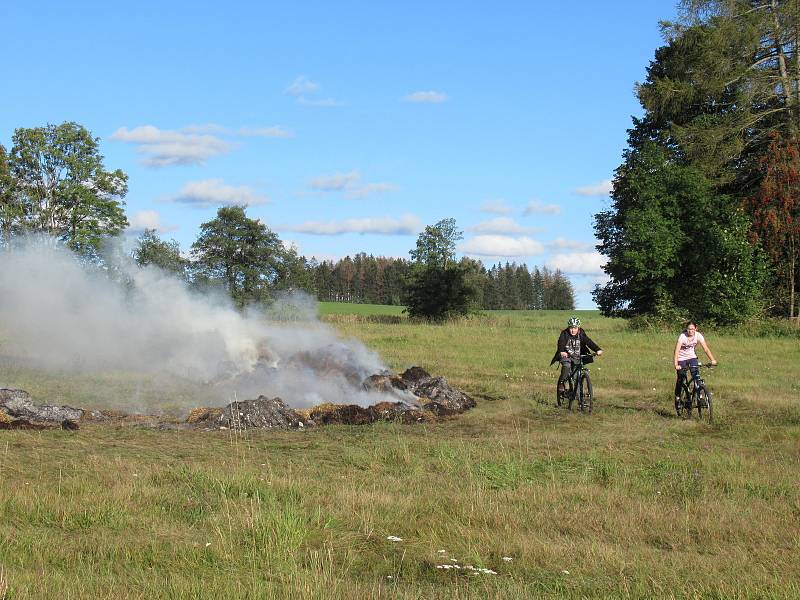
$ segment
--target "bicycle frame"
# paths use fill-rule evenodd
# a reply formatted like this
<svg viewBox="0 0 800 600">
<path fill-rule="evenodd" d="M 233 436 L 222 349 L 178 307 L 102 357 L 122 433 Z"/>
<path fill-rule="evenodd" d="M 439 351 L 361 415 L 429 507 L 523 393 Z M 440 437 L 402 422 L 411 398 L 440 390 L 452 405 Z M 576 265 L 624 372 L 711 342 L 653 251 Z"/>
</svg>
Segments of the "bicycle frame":
<svg viewBox="0 0 800 600">
<path fill-rule="evenodd" d="M 577 397 L 579 403 L 579 409 L 584 410 L 586 400 L 583 396 L 583 386 L 581 385 L 584 378 L 588 378 L 590 370 L 587 364 L 593 361 L 583 361 L 587 358 L 593 358 L 597 354 L 590 354 L 586 355 L 581 355 L 581 359 L 579 363 L 573 363 L 571 371 L 564 384 L 569 387 L 563 393 L 563 398 L 567 400 L 570 410 L 573 402 Z M 588 411 L 591 412 L 592 408 L 591 398 L 589 398 L 588 407 Z M 589 383 L 589 392 L 591 396 L 591 386 Z"/>
<path fill-rule="evenodd" d="M 692 374 L 690 377 L 691 367 L 686 367 L 679 370 L 680 383 L 681 387 L 681 406 L 676 406 L 680 415 L 681 410 L 686 410 L 687 417 L 691 416 L 692 409 L 697 408 L 699 417 L 703 409 L 706 409 L 710 420 L 711 416 L 711 393 L 706 386 L 704 380 L 700 374 L 700 369 L 705 368 L 711 368 L 715 365 L 699 363 L 697 366 L 698 372 L 697 379 Z M 702 395 L 705 399 L 706 405 L 701 407 L 700 399 Z M 684 394 L 688 400 L 684 401 Z"/>
<path fill-rule="evenodd" d="M 564 383 L 568 383 L 570 390 L 569 392 L 573 398 L 579 387 L 580 380 L 584 375 L 584 371 L 589 372 L 589 368 L 584 365 L 582 359 L 581 362 L 577 364 L 573 363 L 572 369 L 570 374 Z"/>
</svg>

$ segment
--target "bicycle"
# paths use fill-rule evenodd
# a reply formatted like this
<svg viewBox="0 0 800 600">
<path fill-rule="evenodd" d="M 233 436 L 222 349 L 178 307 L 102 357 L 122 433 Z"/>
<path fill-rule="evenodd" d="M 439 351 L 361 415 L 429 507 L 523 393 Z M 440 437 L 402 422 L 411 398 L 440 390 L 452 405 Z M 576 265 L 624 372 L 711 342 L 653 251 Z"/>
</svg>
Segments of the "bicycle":
<svg viewBox="0 0 800 600">
<path fill-rule="evenodd" d="M 684 368 L 680 370 L 681 386 L 679 405 L 676 408 L 677 416 L 685 418 L 691 418 L 692 410 L 697 410 L 698 419 L 702 419 L 704 411 L 709 422 L 713 421 L 713 399 L 711 391 L 707 388 L 703 379 L 698 374 L 698 378 L 691 377 L 687 377 L 690 368 Z M 716 366 L 709 363 L 704 364 L 700 363 L 697 368 L 712 368 Z"/>
<path fill-rule="evenodd" d="M 578 402 L 578 409 L 582 412 L 591 413 L 593 408 L 593 394 L 589 371 L 589 367 L 584 366 L 594 361 L 592 360 L 598 354 L 593 353 L 585 355 L 581 355 L 579 363 L 573 364 L 571 372 L 565 382 L 565 390 L 561 391 L 557 390 L 556 397 L 557 406 L 561 407 L 565 399 L 568 403 L 568 410 L 572 410 L 573 403 L 577 398 Z"/>
</svg>

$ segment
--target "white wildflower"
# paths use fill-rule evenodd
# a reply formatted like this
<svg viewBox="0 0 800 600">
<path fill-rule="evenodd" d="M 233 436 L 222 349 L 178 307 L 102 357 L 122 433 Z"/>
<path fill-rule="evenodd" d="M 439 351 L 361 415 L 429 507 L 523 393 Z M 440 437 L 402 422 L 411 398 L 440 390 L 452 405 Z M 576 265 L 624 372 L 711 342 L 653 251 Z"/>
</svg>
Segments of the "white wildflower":
<svg viewBox="0 0 800 600">
<path fill-rule="evenodd" d="M 391 535 L 386 537 L 386 539 L 390 541 L 397 542 L 403 541 L 403 539 L 399 537 Z"/>
</svg>

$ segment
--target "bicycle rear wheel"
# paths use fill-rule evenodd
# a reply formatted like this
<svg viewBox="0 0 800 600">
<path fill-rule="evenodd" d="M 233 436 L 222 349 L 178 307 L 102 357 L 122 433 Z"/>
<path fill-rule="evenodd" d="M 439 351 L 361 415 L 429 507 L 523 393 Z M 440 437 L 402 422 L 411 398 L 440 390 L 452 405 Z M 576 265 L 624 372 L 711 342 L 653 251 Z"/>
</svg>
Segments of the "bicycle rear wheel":
<svg viewBox="0 0 800 600">
<path fill-rule="evenodd" d="M 591 413 L 593 409 L 593 393 L 591 381 L 588 373 L 584 373 L 580 383 L 580 409 L 585 412 Z"/>
</svg>

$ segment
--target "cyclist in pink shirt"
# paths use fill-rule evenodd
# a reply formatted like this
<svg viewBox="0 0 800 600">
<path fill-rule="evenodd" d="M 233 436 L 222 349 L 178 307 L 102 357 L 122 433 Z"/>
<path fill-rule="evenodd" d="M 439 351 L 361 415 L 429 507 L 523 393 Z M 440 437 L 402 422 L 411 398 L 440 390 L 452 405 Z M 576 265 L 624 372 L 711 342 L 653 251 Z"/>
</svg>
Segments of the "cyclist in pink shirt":
<svg viewBox="0 0 800 600">
<path fill-rule="evenodd" d="M 680 408 L 681 372 L 684 369 L 689 368 L 696 383 L 699 379 L 698 359 L 695 350 L 695 346 L 699 343 L 710 360 L 711 364 L 715 366 L 717 362 L 707 344 L 703 335 L 697 329 L 696 322 L 690 321 L 678 338 L 674 353 L 674 366 L 677 372 L 677 377 L 675 387 L 675 407 L 677 412 Z"/>
</svg>

